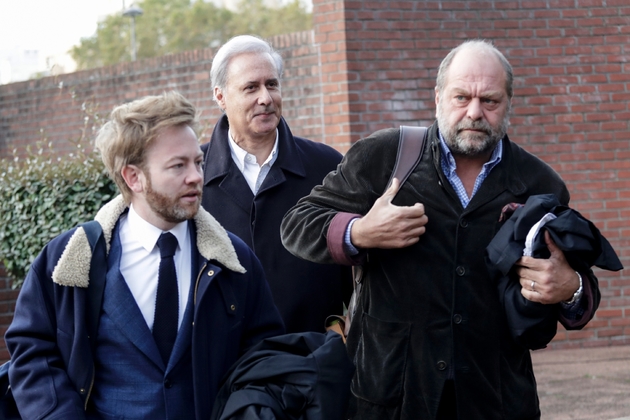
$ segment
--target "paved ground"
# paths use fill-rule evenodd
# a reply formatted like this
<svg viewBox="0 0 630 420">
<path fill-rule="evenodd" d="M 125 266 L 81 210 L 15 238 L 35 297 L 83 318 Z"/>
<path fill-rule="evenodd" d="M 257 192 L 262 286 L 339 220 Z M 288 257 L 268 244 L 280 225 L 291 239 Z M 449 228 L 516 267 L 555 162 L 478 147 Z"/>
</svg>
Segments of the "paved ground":
<svg viewBox="0 0 630 420">
<path fill-rule="evenodd" d="M 541 350 L 532 352 L 535 376 L 537 380 L 542 414 L 542 420 L 630 420 L 630 346 L 614 346 L 584 349 L 566 350 Z"/>
</svg>

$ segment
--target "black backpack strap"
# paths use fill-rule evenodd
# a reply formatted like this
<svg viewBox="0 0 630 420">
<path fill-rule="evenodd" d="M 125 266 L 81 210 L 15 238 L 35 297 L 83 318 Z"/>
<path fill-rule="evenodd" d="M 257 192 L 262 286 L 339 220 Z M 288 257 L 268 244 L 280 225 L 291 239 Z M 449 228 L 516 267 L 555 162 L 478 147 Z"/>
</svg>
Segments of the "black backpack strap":
<svg viewBox="0 0 630 420">
<path fill-rule="evenodd" d="M 386 190 L 390 187 L 394 178 L 399 179 L 401 187 L 403 185 L 422 158 L 424 152 L 426 140 L 428 135 L 428 130 L 426 127 L 408 126 L 400 126 L 400 134 L 396 162 L 390 178 L 387 184 Z"/>
<path fill-rule="evenodd" d="M 100 315 L 104 290 L 107 267 L 106 244 L 100 223 L 96 221 L 90 221 L 81 225 L 85 232 L 92 251 L 92 257 L 90 267 L 90 278 L 88 288 L 87 316 L 88 318 L 88 332 L 92 349 L 94 350 Z"/>
</svg>

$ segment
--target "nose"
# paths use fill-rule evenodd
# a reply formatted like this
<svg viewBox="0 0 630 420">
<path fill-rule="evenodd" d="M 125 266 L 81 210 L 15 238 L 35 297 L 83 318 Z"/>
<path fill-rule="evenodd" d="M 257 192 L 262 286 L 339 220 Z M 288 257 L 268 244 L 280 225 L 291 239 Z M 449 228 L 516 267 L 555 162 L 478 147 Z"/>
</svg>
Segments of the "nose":
<svg viewBox="0 0 630 420">
<path fill-rule="evenodd" d="M 263 87 L 260 92 L 259 98 L 258 99 L 258 103 L 261 105 L 267 105 L 271 103 L 272 102 L 271 95 L 269 91 L 266 87 Z"/>
<path fill-rule="evenodd" d="M 202 182 L 203 180 L 203 170 L 201 166 L 194 164 L 192 164 L 188 171 L 188 173 L 186 177 L 186 182 L 189 184 L 197 184 Z"/>
<path fill-rule="evenodd" d="M 467 117 L 474 121 L 476 121 L 482 118 L 483 114 L 482 105 L 481 107 L 480 99 L 478 98 L 474 98 L 469 102 L 467 110 Z"/>
</svg>

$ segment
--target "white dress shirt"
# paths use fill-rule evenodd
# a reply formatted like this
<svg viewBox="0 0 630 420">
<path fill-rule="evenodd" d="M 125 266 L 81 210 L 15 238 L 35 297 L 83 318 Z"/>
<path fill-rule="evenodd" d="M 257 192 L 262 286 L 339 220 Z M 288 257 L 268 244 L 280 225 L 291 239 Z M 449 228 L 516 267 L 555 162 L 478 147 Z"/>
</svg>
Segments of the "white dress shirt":
<svg viewBox="0 0 630 420">
<path fill-rule="evenodd" d="M 122 248 L 120 270 L 150 330 L 153 326 L 158 279 L 158 272 L 160 261 L 160 253 L 156 243 L 163 231 L 141 218 L 131 205 L 128 213 L 120 218 L 119 234 Z M 170 232 L 178 239 L 178 246 L 174 258 L 178 282 L 179 300 L 179 312 L 178 325 L 181 325 L 191 285 L 191 247 L 187 221 L 177 224 Z"/>
<path fill-rule="evenodd" d="M 243 175 L 254 195 L 256 195 L 262 183 L 266 177 L 277 158 L 278 142 L 278 132 L 276 128 L 276 139 L 272 150 L 270 154 L 262 165 L 258 165 L 257 160 L 255 155 L 249 153 L 236 144 L 232 136 L 231 131 L 228 131 L 229 143 L 231 151 L 231 155 L 233 160 Z"/>
</svg>

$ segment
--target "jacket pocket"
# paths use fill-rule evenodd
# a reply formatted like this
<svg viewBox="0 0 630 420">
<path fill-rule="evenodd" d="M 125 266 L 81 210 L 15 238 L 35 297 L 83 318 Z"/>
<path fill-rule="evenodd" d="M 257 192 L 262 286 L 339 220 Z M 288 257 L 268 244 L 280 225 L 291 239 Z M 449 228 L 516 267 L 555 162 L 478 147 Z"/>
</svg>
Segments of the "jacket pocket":
<svg viewBox="0 0 630 420">
<path fill-rule="evenodd" d="M 410 327 L 408 323 L 382 321 L 363 312 L 362 319 L 362 334 L 358 344 L 354 359 L 356 373 L 352 381 L 351 390 L 355 396 L 375 404 L 387 406 L 396 406 L 402 396 L 407 358 Z"/>
</svg>

